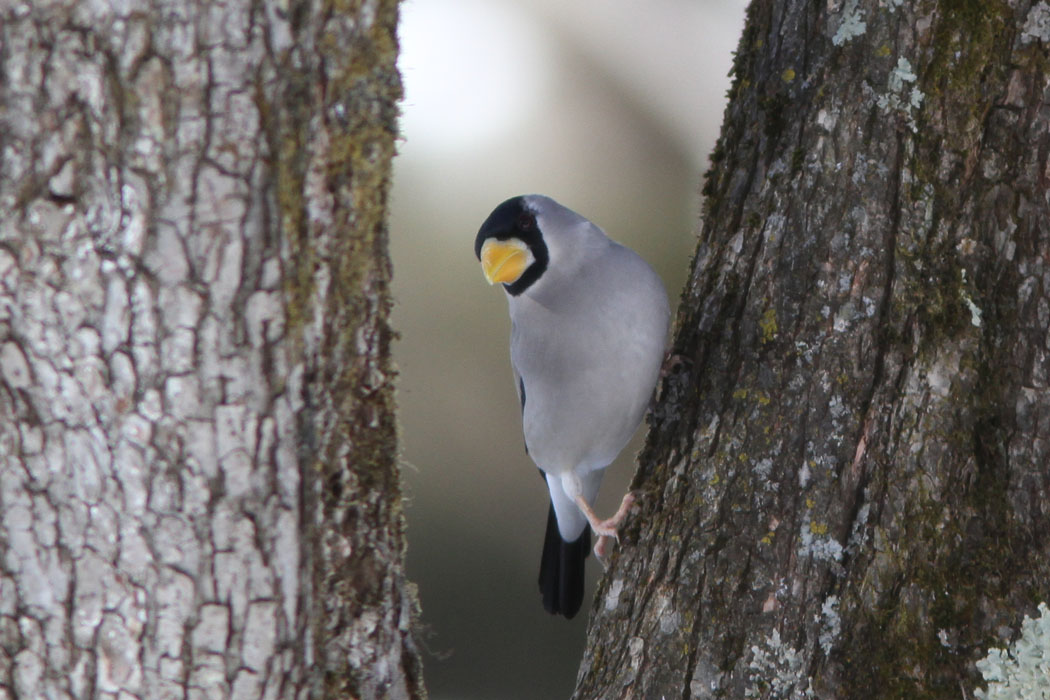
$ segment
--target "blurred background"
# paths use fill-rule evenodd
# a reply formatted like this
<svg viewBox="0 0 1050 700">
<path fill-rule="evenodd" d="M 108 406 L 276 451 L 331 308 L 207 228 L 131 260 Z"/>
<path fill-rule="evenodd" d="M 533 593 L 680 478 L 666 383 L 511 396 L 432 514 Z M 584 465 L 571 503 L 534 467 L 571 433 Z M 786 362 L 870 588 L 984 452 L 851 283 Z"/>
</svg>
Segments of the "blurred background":
<svg viewBox="0 0 1050 700">
<path fill-rule="evenodd" d="M 518 406 L 509 363 L 509 323 L 504 292 L 486 284 L 472 250 L 477 229 L 492 209 L 506 198 L 523 193 L 546 193 L 595 222 L 613 238 L 635 249 L 660 272 L 675 305 L 696 242 L 701 176 L 721 123 L 731 58 L 743 26 L 744 0 L 408 0 L 402 3 L 400 65 L 405 85 L 401 141 L 395 168 L 391 226 L 399 384 L 399 406 L 407 503 L 410 578 L 418 584 L 423 608 L 426 682 L 433 700 L 567 698 L 574 688 L 592 593 L 601 567 L 590 557 L 588 591 L 582 611 L 572 622 L 543 612 L 536 581 L 548 503 L 545 485 L 524 451 Z M 606 475 L 596 512 L 605 517 L 616 508 L 633 474 L 643 429 Z"/>
</svg>

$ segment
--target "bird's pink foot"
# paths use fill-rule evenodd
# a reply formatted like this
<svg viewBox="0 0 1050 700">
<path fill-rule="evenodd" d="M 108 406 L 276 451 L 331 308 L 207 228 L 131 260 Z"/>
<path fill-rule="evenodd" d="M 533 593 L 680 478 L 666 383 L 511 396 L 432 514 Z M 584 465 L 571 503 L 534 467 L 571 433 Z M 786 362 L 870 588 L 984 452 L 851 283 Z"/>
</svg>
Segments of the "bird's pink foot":
<svg viewBox="0 0 1050 700">
<path fill-rule="evenodd" d="M 593 532 L 599 537 L 593 551 L 599 561 L 605 566 L 604 558 L 609 550 L 611 540 L 618 540 L 618 528 L 634 503 L 636 499 L 633 493 L 628 492 L 624 497 L 618 510 L 612 517 L 604 520 L 599 520 L 591 508 L 582 497 L 577 497 L 576 502 L 588 520 Z"/>
</svg>

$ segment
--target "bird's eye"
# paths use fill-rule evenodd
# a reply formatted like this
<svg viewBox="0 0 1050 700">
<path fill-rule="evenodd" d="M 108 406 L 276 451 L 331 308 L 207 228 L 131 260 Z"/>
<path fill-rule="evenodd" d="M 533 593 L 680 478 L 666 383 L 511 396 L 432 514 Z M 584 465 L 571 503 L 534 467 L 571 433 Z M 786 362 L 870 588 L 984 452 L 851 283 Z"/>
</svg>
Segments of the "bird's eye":
<svg viewBox="0 0 1050 700">
<path fill-rule="evenodd" d="M 533 216 L 527 213 L 523 213 L 519 215 L 517 223 L 519 229 L 525 231 L 531 230 L 535 224 Z"/>
</svg>

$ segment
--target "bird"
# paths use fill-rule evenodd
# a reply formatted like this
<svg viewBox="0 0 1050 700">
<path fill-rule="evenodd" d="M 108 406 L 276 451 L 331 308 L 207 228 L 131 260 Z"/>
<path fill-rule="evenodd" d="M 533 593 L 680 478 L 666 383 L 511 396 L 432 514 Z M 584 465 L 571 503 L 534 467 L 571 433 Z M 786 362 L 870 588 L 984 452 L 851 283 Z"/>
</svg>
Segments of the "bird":
<svg viewBox="0 0 1050 700">
<path fill-rule="evenodd" d="M 601 560 L 636 498 L 628 491 L 614 516 L 602 521 L 592 509 L 606 468 L 624 448 L 640 424 L 651 401 L 663 364 L 670 313 L 667 295 L 659 275 L 634 251 L 610 239 L 599 226 L 547 196 L 531 194 L 512 197 L 496 207 L 481 225 L 475 240 L 475 253 L 489 284 L 502 284 L 508 303 L 511 322 L 510 357 L 521 410 L 526 452 L 539 469 L 549 491 L 550 504 L 540 566 L 539 586 L 545 611 L 572 619 L 583 601 L 585 560 L 589 553 L 591 530 L 598 538 L 594 553 Z"/>
</svg>

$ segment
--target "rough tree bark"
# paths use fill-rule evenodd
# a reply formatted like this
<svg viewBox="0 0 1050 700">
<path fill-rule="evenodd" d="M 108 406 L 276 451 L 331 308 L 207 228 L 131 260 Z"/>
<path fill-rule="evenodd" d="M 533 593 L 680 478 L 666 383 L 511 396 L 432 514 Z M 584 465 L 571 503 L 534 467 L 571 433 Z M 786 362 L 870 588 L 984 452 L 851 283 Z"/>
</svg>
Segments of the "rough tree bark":
<svg viewBox="0 0 1050 700">
<path fill-rule="evenodd" d="M 673 350 L 682 360 L 665 380 L 635 485 L 645 496 L 596 599 L 575 698 L 971 698 L 983 682 L 974 665 L 990 646 L 1002 646 L 1050 594 L 1050 88 L 1050 4 L 1023 0 L 753 0 L 737 56 L 725 123 L 705 185 L 706 203 L 696 260 L 682 298 Z"/>
<path fill-rule="evenodd" d="M 119 2 L 0 3 L 0 684 L 0 698 L 33 697 L 421 697 L 420 663 L 409 630 L 417 605 L 401 569 L 404 544 L 391 383 L 386 205 L 400 85 L 394 65 L 396 1 Z"/>
</svg>

